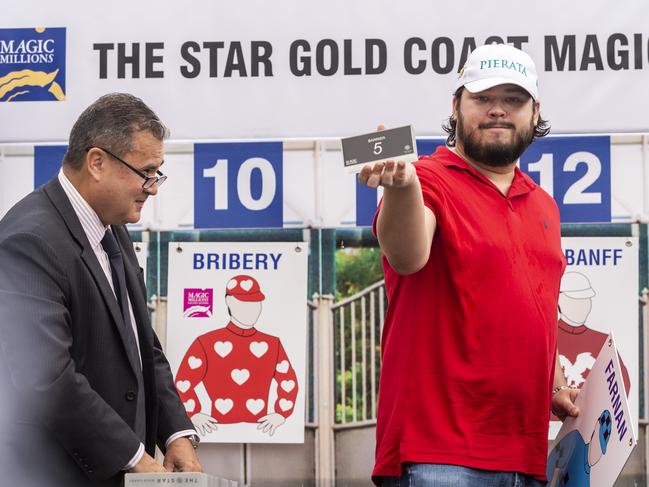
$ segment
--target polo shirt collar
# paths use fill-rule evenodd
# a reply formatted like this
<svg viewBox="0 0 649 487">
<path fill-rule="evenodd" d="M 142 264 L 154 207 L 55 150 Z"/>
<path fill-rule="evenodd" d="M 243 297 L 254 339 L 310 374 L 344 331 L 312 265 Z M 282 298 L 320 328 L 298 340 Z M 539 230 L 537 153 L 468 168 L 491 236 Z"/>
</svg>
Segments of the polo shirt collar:
<svg viewBox="0 0 649 487">
<path fill-rule="evenodd" d="M 499 194 L 502 194 L 498 188 L 483 174 L 471 166 L 462 158 L 448 147 L 442 146 L 436 150 L 446 152 L 446 157 L 441 158 L 443 166 L 456 168 L 466 171 L 481 181 L 497 190 Z M 514 178 L 508 192 L 506 198 L 511 198 L 526 194 L 536 189 L 537 185 L 529 176 L 522 172 L 517 165 L 514 169 Z"/>
</svg>

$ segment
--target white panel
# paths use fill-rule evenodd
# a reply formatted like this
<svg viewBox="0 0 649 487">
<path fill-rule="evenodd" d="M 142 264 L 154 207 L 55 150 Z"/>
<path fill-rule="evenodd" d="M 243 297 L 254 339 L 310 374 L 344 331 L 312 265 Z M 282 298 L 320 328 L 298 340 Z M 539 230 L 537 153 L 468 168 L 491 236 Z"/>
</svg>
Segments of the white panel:
<svg viewBox="0 0 649 487">
<path fill-rule="evenodd" d="M 33 155 L 7 155 L 0 158 L 0 218 L 17 202 L 32 191 L 34 182 L 34 172 Z"/>
<path fill-rule="evenodd" d="M 611 145 L 611 183 L 612 217 L 613 221 L 620 220 L 636 220 L 644 213 L 643 206 L 643 192 L 647 182 L 643 180 L 642 161 L 642 150 L 639 144 L 628 145 L 624 144 Z"/>
<path fill-rule="evenodd" d="M 315 210 L 315 195 L 317 191 L 314 176 L 314 152 L 307 150 L 296 150 L 292 151 L 284 151 L 283 162 L 284 221 L 287 226 L 308 226 L 313 225 L 316 219 Z"/>
<path fill-rule="evenodd" d="M 156 229 L 168 229 L 189 228 L 193 227 L 194 215 L 194 171 L 193 148 L 191 152 L 173 153 L 168 151 L 165 155 L 165 162 L 160 171 L 169 177 L 159 191 L 153 202 L 155 207 L 155 219 L 152 227 Z"/>
<path fill-rule="evenodd" d="M 322 197 L 322 221 L 321 226 L 328 227 L 333 227 L 345 225 L 353 225 L 355 221 L 355 187 L 356 175 L 347 173 L 344 168 L 342 152 L 338 150 L 324 152 L 321 157 L 322 170 L 320 174 L 319 184 Z"/>
</svg>

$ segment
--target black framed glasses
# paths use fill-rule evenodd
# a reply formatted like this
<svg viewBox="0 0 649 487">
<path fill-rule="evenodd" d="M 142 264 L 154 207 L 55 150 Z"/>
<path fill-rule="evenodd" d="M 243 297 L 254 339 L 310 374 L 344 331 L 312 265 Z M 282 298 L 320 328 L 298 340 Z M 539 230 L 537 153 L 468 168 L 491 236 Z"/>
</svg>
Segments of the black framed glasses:
<svg viewBox="0 0 649 487">
<path fill-rule="evenodd" d="M 123 164 L 139 176 L 145 180 L 142 186 L 143 189 L 149 189 L 155 185 L 159 187 L 167 180 L 167 176 L 162 173 L 161 171 L 157 170 L 156 173 L 159 176 L 149 176 L 134 167 L 130 164 L 114 154 L 108 150 L 104 148 L 96 146 L 98 147 L 95 147 L 105 152 L 112 157 Z M 86 152 L 93 148 L 91 147 L 86 148 Z"/>
</svg>

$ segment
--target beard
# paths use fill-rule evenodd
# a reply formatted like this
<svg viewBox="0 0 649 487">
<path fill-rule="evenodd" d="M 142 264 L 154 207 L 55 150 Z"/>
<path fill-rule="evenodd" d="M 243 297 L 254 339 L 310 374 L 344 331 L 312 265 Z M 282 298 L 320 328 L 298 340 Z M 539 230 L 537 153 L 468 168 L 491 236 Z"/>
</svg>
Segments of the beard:
<svg viewBox="0 0 649 487">
<path fill-rule="evenodd" d="M 528 127 L 522 130 L 517 130 L 515 125 L 510 122 L 493 122 L 481 124 L 475 129 L 467 131 L 464 125 L 461 112 L 458 112 L 457 123 L 457 139 L 462 142 L 464 154 L 473 160 L 492 167 L 502 167 L 507 166 L 513 163 L 518 159 L 533 140 L 534 132 L 534 124 L 532 118 Z M 499 142 L 487 143 L 479 141 L 477 131 L 483 129 L 487 129 L 495 126 L 507 128 L 515 132 L 512 142 Z"/>
</svg>

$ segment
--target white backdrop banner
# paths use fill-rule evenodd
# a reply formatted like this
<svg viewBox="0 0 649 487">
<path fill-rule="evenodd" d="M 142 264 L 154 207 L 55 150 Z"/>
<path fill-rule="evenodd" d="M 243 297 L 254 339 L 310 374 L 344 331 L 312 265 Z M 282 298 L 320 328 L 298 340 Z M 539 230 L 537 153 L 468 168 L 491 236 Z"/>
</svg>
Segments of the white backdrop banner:
<svg viewBox="0 0 649 487">
<path fill-rule="evenodd" d="M 379 121 L 391 126 L 413 124 L 417 135 L 439 135 L 445 118 L 450 114 L 451 93 L 459 69 L 472 49 L 481 44 L 503 42 L 523 48 L 535 59 L 539 72 L 543 115 L 551 121 L 555 133 L 649 132 L 649 97 L 644 95 L 649 72 L 649 2 L 626 0 L 614 3 L 603 0 L 565 2 L 550 0 L 521 7 L 520 1 L 504 0 L 497 4 L 465 0 L 453 3 L 332 0 L 318 5 L 291 0 L 278 3 L 256 0 L 242 2 L 114 0 L 109 7 L 92 2 L 25 0 L 13 4 L 0 18 L 0 102 L 1 127 L 0 142 L 37 141 L 65 141 L 74 120 L 82 110 L 101 94 L 117 91 L 131 92 L 142 97 L 172 129 L 173 138 L 186 140 L 251 138 L 336 137 L 372 131 Z"/>
<path fill-rule="evenodd" d="M 639 408 L 638 293 L 639 265 L 639 247 L 637 237 L 563 237 L 562 244 L 567 263 L 566 270 L 562 278 L 558 306 L 558 342 L 560 361 L 569 386 L 580 387 L 584 384 L 609 333 L 614 332 L 618 349 L 621 377 L 629 401 L 631 416 L 638 419 Z M 555 417 L 550 426 L 550 440 L 554 438 L 562 424 Z"/>
<path fill-rule="evenodd" d="M 167 330 L 167 352 L 178 392 L 193 423 L 205 442 L 264 443 L 300 443 L 304 440 L 306 343 L 307 245 L 303 243 L 247 243 L 169 243 L 169 256 Z"/>
</svg>

